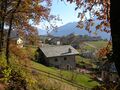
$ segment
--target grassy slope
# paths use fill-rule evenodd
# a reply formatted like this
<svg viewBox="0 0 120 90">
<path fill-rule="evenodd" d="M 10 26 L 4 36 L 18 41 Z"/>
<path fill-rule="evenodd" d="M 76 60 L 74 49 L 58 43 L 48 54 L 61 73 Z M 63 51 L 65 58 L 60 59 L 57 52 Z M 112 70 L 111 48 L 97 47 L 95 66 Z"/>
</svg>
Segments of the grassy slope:
<svg viewBox="0 0 120 90">
<path fill-rule="evenodd" d="M 51 78 L 40 73 L 33 73 L 30 71 L 34 69 L 31 68 L 31 63 L 32 62 L 32 63 L 33 67 L 35 67 L 39 66 L 39 64 L 35 63 L 34 65 L 33 63 L 34 63 L 32 60 L 31 62 L 27 63 L 26 62 L 27 67 L 25 66 L 25 62 L 23 60 L 22 62 L 24 63 L 19 63 L 21 62 L 17 61 L 17 58 L 12 55 L 10 59 L 11 67 L 9 67 L 13 69 L 14 67 L 14 70 L 24 77 L 25 80 L 26 78 L 27 82 L 28 84 L 29 82 L 28 89 L 31 90 L 66 90 L 66 87 L 69 90 L 78 90 L 77 87 L 71 85 L 71 84 L 59 81 L 59 80 L 52 78 Z M 0 56 L 0 67 L 3 66 L 5 67 L 7 65 L 6 62 L 4 55 Z M 4 82 L 4 78 L 0 78 L 0 90 L 6 90 L 4 89 L 2 88 L 7 86 Z M 40 65 L 41 70 L 42 70 L 44 71 L 49 70 L 49 72 L 53 71 L 53 70 L 42 65 Z M 6 74 L 8 75 L 8 71 Z M 7 76 L 5 79 L 5 81 L 7 77 L 8 78 Z M 19 82 L 18 80 L 16 83 Z M 54 73 L 56 72 L 51 72 Z M 25 49 L 24 50 L 25 52 Z M 34 66 L 35 65 L 37 66 Z M 31 84 L 33 85 L 30 85 Z M 60 89 L 57 89 L 58 88 Z"/>
<path fill-rule="evenodd" d="M 106 46 L 107 44 L 107 42 L 105 41 L 95 41 L 91 42 L 88 42 L 91 44 L 97 47 L 97 48 L 101 48 Z"/>
<path fill-rule="evenodd" d="M 91 64 L 91 59 L 80 57 L 82 56 L 76 56 L 76 63 L 78 64 L 82 62 L 86 63 L 87 64 Z"/>
<path fill-rule="evenodd" d="M 78 84 L 88 87 L 92 88 L 93 87 L 97 85 L 99 84 L 95 81 L 92 81 L 92 79 L 90 79 L 90 76 L 85 74 L 78 74 L 76 79 L 74 81 Z M 36 63 L 37 62 L 32 62 L 32 67 L 34 67 L 36 69 L 41 71 L 41 70 L 55 75 L 60 76 L 59 73 L 60 75 L 60 70 L 57 69 L 53 67 L 47 67 L 43 65 Z M 107 43 L 106 41 L 94 41 L 90 42 L 86 42 L 94 46 L 99 49 L 100 48 L 105 47 Z M 92 64 L 90 59 L 88 59 L 77 56 L 76 60 L 77 58 L 77 63 L 80 63 L 82 61 L 86 63 L 87 64 Z M 69 79 L 70 79 L 72 73 L 68 71 L 62 71 L 62 74 L 64 78 Z M 83 47 L 88 50 L 92 50 L 95 49 L 91 47 L 86 45 L 86 46 Z M 93 65 L 94 67 L 94 64 Z"/>
<path fill-rule="evenodd" d="M 78 74 L 75 80 L 74 80 L 77 84 L 85 86 L 91 88 L 97 85 L 99 84 L 95 81 L 93 81 L 91 80 L 89 75 L 83 74 Z M 54 68 L 50 68 L 40 64 L 32 61 L 31 64 L 32 62 L 32 67 L 36 69 L 41 71 L 41 70 L 55 75 L 60 76 L 60 70 Z M 69 71 L 61 71 L 62 74 L 64 78 L 69 80 L 71 77 L 71 76 L 73 73 Z"/>
<path fill-rule="evenodd" d="M 89 44 L 96 47 L 98 49 L 103 48 L 101 47 L 106 47 L 107 45 L 107 41 L 89 41 L 91 42 L 86 42 Z M 92 64 L 91 60 L 92 62 L 92 60 L 86 58 L 80 57 L 82 56 L 77 56 L 76 60 L 77 58 L 77 62 L 79 65 L 81 61 L 82 61 L 87 64 Z M 83 48 L 90 51 L 93 50 L 94 50 L 96 49 L 88 45 L 85 45 Z M 79 51 L 79 50 L 78 49 L 78 51 Z M 94 64 L 93 65 L 94 67 Z"/>
</svg>

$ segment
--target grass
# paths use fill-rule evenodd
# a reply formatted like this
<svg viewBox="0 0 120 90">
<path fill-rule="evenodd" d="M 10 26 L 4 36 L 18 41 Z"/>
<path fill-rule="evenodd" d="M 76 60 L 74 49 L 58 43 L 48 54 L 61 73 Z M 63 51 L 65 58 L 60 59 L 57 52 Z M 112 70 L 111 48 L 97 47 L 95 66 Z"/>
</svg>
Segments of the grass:
<svg viewBox="0 0 120 90">
<path fill-rule="evenodd" d="M 75 80 L 74 78 L 74 82 L 80 85 L 82 85 L 86 87 L 91 88 L 99 84 L 98 83 L 98 82 L 95 81 L 91 79 L 89 75 L 85 74 L 77 74 Z M 41 70 L 51 74 L 53 74 L 57 76 L 60 76 L 60 70 L 59 70 L 55 68 L 53 68 L 47 67 L 41 64 L 31 61 L 32 65 L 32 67 L 36 69 L 41 71 Z M 61 73 L 63 78 L 68 79 L 66 80 L 70 80 L 73 74 L 75 75 L 76 74 L 70 71 L 63 71 L 62 69 Z"/>
<path fill-rule="evenodd" d="M 35 74 L 30 71 L 33 70 L 31 67 L 32 66 L 34 68 L 35 66 L 35 68 L 43 71 L 55 73 L 57 74 L 57 71 L 53 70 L 56 68 L 51 67 L 53 68 L 49 68 L 43 65 L 36 63 L 32 61 L 31 61 L 25 65 L 29 66 L 28 65 L 30 66 L 28 67 L 24 66 L 23 63 L 19 63 L 18 59 L 12 54 L 10 58 L 10 62 L 11 66 L 10 69 L 12 69 L 13 71 L 13 69 L 23 77 L 23 80 L 24 78 L 27 82 L 28 87 L 26 87 L 30 90 L 65 90 L 66 87 L 69 90 L 77 90 L 78 87 L 74 86 L 71 85 L 71 84 L 64 82 L 60 81 L 56 78 L 51 78 L 43 74 L 42 75 L 40 71 L 40 73 L 35 73 Z M 6 62 L 4 54 L 2 55 L 0 55 L 0 67 L 3 66 L 5 67 L 7 65 Z M 3 85 L 1 84 L 6 85 L 4 82 L 4 78 L 1 79 L 0 77 L 0 86 Z M 5 72 L 5 76 L 7 74 L 8 76 L 8 72 L 6 74 Z M 6 79 L 7 78 L 9 77 L 5 77 L 5 81 Z M 24 48 L 23 51 L 26 51 Z M 33 64 L 31 65 L 30 64 L 31 62 Z M 60 89 L 55 89 L 58 88 Z M 16 79 L 18 80 L 20 79 Z M 16 81 L 18 82 L 20 81 Z M 0 90 L 2 90 L 1 88 Z M 24 63 L 24 60 L 23 61 Z M 2 84 L 1 83 L 2 81 Z"/>
<path fill-rule="evenodd" d="M 74 73 L 70 71 L 60 70 L 53 67 L 47 67 L 39 63 L 32 61 L 31 62 L 31 67 L 39 71 L 41 71 L 56 75 L 57 76 L 61 77 L 62 74 L 62 77 L 68 80 L 71 80 L 72 75 L 74 74 L 74 75 L 77 73 Z M 78 74 L 77 74 L 75 80 L 74 78 L 74 82 L 78 84 L 89 88 L 93 88 L 94 86 L 99 85 L 99 83 L 91 79 L 90 75 L 86 74 L 82 74 L 80 73 Z M 79 62 L 83 61 L 87 64 L 91 64 L 90 59 L 86 59 L 78 56 L 75 58 L 77 59 L 77 63 L 81 63 Z M 32 54 L 35 50 L 35 49 L 34 47 L 32 50 L 31 48 Z"/>
<path fill-rule="evenodd" d="M 80 56 L 76 56 L 76 63 L 82 65 L 84 63 L 84 65 L 87 64 L 92 65 L 94 68 L 95 66 L 92 61 L 94 61 L 92 59 L 84 58 Z M 82 61 L 83 63 L 81 63 Z"/>
<path fill-rule="evenodd" d="M 70 80 L 73 74 L 75 75 L 76 74 L 70 71 L 60 70 L 53 67 L 47 67 L 39 63 L 32 61 L 31 62 L 32 66 L 31 64 L 32 68 L 39 70 L 40 71 L 41 71 L 56 75 L 57 76 L 61 77 L 60 74 L 61 74 L 63 78 L 68 79 L 66 80 Z M 74 78 L 74 82 L 80 85 L 82 85 L 89 88 L 93 88 L 94 86 L 98 85 L 98 82 L 95 81 L 91 79 L 90 75 L 84 74 L 79 73 L 78 75 L 77 73 L 75 80 Z M 79 62 L 83 61 L 87 64 L 91 64 L 90 59 L 86 59 L 79 56 L 77 56 L 76 59 L 77 59 L 77 63 L 81 63 Z M 35 51 L 34 48 L 33 51 Z"/>
<path fill-rule="evenodd" d="M 107 41 L 106 41 L 100 40 L 102 41 L 90 41 L 85 43 L 88 43 L 88 45 L 84 45 L 82 48 L 84 49 L 82 50 L 91 51 L 95 51 L 96 50 L 107 46 Z M 77 64 L 82 65 L 80 66 L 87 64 L 89 64 L 93 66 L 94 69 L 96 66 L 94 63 L 93 65 L 94 59 L 90 59 L 81 57 L 82 56 L 78 56 L 76 57 L 77 61 Z M 78 49 L 78 50 L 81 54 L 81 50 Z M 84 64 L 82 63 L 80 62 L 84 62 Z M 89 44 L 90 44 L 90 45 L 89 46 Z M 97 48 L 94 48 L 95 47 Z"/>
<path fill-rule="evenodd" d="M 38 70 L 44 71 L 49 73 L 56 74 L 58 72 L 52 68 L 47 67 L 43 65 L 33 61 L 31 61 L 32 67 Z"/>
<path fill-rule="evenodd" d="M 102 48 L 103 47 L 107 46 L 107 42 L 105 41 L 93 41 L 89 42 L 86 42 L 94 46 L 98 49 Z M 89 50 L 94 50 L 96 49 L 87 45 L 86 45 L 82 48 Z"/>
<path fill-rule="evenodd" d="M 76 56 L 76 63 L 85 62 L 87 64 L 91 64 L 91 59 L 80 57 L 82 56 Z"/>
<path fill-rule="evenodd" d="M 88 42 L 88 43 L 93 45 L 94 46 L 98 48 L 101 48 L 107 46 L 107 41 L 94 41 L 92 42 Z"/>
<path fill-rule="evenodd" d="M 48 73 L 53 74 L 60 77 L 60 74 L 62 74 L 62 77 L 69 81 L 74 82 L 85 87 L 91 88 L 99 84 L 99 83 L 91 79 L 90 75 L 84 74 L 79 73 L 79 74 L 74 73 L 74 72 L 62 70 L 62 71 L 53 67 L 47 67 L 43 65 L 33 61 L 30 61 L 31 66 L 29 66 L 39 71 L 41 72 L 39 73 L 43 73 L 41 71 L 47 72 Z M 24 52 L 28 52 L 29 54 L 29 55 L 33 57 L 34 55 L 34 51 L 35 53 L 36 48 L 27 47 L 29 48 L 26 47 L 24 48 L 23 49 Z M 73 74 L 76 75 L 76 79 L 75 77 L 74 80 L 71 80 L 71 78 Z M 83 60 L 85 59 L 81 57 L 77 57 L 79 63 L 79 60 Z M 16 60 L 18 58 L 14 57 L 15 58 L 11 60 L 12 63 L 12 60 Z M 85 60 L 87 64 L 88 62 L 89 64 L 88 60 Z M 48 76 L 48 81 L 50 79 Z M 3 64 L 2 62 L 1 64 Z M 53 77 L 55 77 L 54 75 Z M 65 81 L 64 79 L 63 81 Z M 29 79 L 30 81 L 30 78 Z M 39 78 L 38 79 L 39 81 Z"/>
<path fill-rule="evenodd" d="M 93 87 L 99 84 L 95 81 L 91 79 L 90 78 L 89 76 L 84 74 L 84 75 L 81 74 L 77 76 L 79 77 L 76 78 L 76 82 L 83 85 L 84 86 L 91 87 Z"/>
</svg>

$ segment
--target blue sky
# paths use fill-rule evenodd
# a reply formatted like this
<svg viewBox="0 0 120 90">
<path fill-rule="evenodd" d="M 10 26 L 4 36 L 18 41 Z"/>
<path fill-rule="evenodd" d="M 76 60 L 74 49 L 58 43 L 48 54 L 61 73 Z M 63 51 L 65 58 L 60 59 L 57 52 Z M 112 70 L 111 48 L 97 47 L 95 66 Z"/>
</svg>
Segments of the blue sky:
<svg viewBox="0 0 120 90">
<path fill-rule="evenodd" d="M 61 0 L 53 0 L 53 4 L 51 8 L 51 14 L 55 15 L 59 15 L 62 20 L 62 23 L 65 24 L 71 22 L 78 21 L 79 19 L 77 17 L 78 14 L 76 10 L 75 12 L 75 6 L 77 5 L 73 4 L 69 4 L 68 2 L 64 2 L 67 0 L 65 0 L 61 2 Z"/>
<path fill-rule="evenodd" d="M 71 22 L 75 22 L 79 21 L 79 18 L 77 18 L 78 13 L 79 12 L 75 11 L 75 7 L 76 5 L 75 4 L 71 4 L 67 2 L 65 2 L 66 0 L 61 2 L 61 0 L 53 0 L 52 2 L 51 11 L 51 15 L 55 15 L 58 16 L 58 14 L 61 20 L 62 18 L 62 21 L 57 21 L 56 20 L 57 24 L 58 27 Z M 45 29 L 45 25 L 48 25 L 48 23 L 44 22 L 41 23 L 40 21 L 40 24 L 35 26 L 39 29 Z"/>
</svg>

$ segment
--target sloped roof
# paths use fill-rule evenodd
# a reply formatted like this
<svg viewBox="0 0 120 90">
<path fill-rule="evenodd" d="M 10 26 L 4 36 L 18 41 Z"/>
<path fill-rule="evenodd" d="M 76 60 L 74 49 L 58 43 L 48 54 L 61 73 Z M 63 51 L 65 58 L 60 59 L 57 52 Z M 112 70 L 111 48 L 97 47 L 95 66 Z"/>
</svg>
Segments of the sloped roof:
<svg viewBox="0 0 120 90">
<path fill-rule="evenodd" d="M 79 52 L 71 46 L 69 45 L 61 45 L 57 46 L 50 46 L 42 47 L 40 48 L 43 53 L 44 53 L 46 57 L 53 57 L 62 56 L 75 55 L 79 54 Z M 69 49 L 71 49 L 71 52 L 69 52 Z"/>
</svg>

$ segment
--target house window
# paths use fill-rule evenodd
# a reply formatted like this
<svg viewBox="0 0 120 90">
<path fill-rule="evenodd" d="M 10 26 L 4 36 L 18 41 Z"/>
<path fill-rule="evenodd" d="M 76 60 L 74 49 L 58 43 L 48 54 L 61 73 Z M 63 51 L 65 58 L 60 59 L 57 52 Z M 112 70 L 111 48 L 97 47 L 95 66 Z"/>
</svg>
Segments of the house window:
<svg viewBox="0 0 120 90">
<path fill-rule="evenodd" d="M 64 60 L 67 60 L 67 57 L 64 57 Z"/>
<path fill-rule="evenodd" d="M 56 63 L 58 60 L 57 58 L 54 59 Z"/>
</svg>

